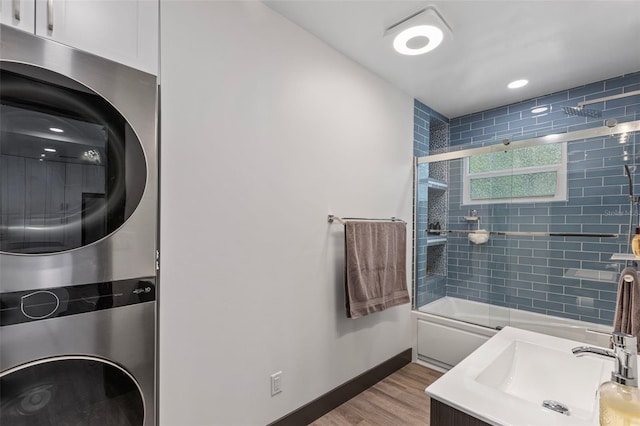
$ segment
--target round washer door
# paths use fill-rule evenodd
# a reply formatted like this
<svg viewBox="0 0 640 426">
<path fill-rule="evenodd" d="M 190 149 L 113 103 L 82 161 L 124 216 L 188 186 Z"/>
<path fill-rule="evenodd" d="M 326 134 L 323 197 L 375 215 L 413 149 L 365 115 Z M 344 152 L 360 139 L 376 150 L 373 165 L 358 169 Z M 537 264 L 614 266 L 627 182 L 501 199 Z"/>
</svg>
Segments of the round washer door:
<svg viewBox="0 0 640 426">
<path fill-rule="evenodd" d="M 8 370 L 0 374 L 0 424 L 16 426 L 64 426 L 69 425 L 142 426 L 144 421 L 144 403 L 140 388 L 131 375 L 115 364 L 98 358 L 84 357 L 58 357 L 33 362 Z"/>
</svg>

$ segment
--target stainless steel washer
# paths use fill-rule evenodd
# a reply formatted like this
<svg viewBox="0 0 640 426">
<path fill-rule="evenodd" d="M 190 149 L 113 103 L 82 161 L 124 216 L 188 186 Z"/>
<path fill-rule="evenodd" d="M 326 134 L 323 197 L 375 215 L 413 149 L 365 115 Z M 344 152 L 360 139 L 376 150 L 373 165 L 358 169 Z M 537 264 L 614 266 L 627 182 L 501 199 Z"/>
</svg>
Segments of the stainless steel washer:
<svg viewBox="0 0 640 426">
<path fill-rule="evenodd" d="M 0 294 L 0 424 L 18 426 L 98 425 L 103 426 L 151 426 L 155 424 L 155 283 L 153 277 L 146 279 L 138 279 L 6 293 Z"/>
</svg>

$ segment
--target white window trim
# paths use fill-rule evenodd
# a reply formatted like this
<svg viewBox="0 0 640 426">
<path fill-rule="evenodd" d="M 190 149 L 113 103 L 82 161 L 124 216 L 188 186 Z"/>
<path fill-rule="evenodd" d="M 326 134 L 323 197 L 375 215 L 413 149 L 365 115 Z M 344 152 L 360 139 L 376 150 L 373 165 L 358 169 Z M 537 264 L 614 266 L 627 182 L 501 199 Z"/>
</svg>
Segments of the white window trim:
<svg viewBox="0 0 640 426">
<path fill-rule="evenodd" d="M 567 143 L 561 143 L 561 159 L 560 163 L 550 165 L 511 169 L 469 174 L 469 157 L 465 157 L 462 163 L 463 170 L 462 181 L 462 205 L 496 204 L 507 203 L 523 203 L 546 202 L 554 202 L 567 201 Z M 476 200 L 471 200 L 470 189 L 470 178 L 486 178 L 538 173 L 556 171 L 557 175 L 557 183 L 556 194 L 552 196 L 540 196 L 504 198 L 496 198 Z"/>
</svg>

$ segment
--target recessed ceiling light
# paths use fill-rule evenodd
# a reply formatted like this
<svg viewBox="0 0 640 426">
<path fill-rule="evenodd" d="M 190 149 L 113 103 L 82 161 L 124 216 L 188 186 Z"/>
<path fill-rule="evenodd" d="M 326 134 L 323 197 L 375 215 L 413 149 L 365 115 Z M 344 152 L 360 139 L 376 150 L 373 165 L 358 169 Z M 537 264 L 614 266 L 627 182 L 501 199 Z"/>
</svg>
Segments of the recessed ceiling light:
<svg viewBox="0 0 640 426">
<path fill-rule="evenodd" d="M 44 157 L 45 157 L 45 154 L 42 154 L 39 156 Z"/>
<path fill-rule="evenodd" d="M 547 111 L 548 111 L 548 107 L 544 106 L 540 106 L 542 107 L 537 107 L 532 109 L 531 112 L 533 114 L 538 114 L 543 113 Z"/>
<path fill-rule="evenodd" d="M 49 152 L 56 152 L 56 149 L 50 148 L 44 148 L 44 151 Z"/>
<path fill-rule="evenodd" d="M 426 53 L 433 50 L 440 45 L 443 39 L 443 33 L 440 28 L 430 25 L 418 25 L 407 29 L 399 33 L 395 38 L 393 44 L 395 50 L 400 53 L 406 55 L 418 55 Z"/>
<path fill-rule="evenodd" d="M 528 80 L 524 79 L 519 79 L 521 80 L 516 80 L 509 83 L 507 87 L 511 89 L 514 89 L 523 87 L 528 84 Z"/>
<path fill-rule="evenodd" d="M 62 129 L 54 127 L 50 127 L 49 130 L 53 132 L 59 133 L 63 133 L 65 131 Z"/>
</svg>

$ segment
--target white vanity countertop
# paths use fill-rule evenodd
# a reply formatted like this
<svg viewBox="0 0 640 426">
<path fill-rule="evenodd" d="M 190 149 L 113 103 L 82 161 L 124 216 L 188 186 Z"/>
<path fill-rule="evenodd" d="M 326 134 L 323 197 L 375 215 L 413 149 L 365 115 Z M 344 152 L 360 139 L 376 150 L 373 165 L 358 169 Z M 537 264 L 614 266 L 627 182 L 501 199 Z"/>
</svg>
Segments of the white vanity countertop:
<svg viewBox="0 0 640 426">
<path fill-rule="evenodd" d="M 598 412 L 597 389 L 602 382 L 608 381 L 613 367 L 613 360 L 603 359 L 590 356 L 577 357 L 570 351 L 577 346 L 586 346 L 582 343 L 510 327 L 506 327 L 426 389 L 426 395 L 493 425 L 533 426 L 598 425 Z M 570 415 L 564 415 L 542 407 L 542 402 L 546 399 L 561 402 L 570 408 Z"/>
</svg>

